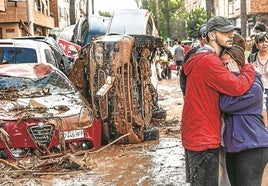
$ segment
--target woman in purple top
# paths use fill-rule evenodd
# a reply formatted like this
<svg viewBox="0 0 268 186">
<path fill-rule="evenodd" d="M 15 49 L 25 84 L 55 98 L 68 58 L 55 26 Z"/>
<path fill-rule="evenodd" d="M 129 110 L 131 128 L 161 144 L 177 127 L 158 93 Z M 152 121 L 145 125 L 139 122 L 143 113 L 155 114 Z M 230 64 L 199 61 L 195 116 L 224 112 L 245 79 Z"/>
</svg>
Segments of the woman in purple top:
<svg viewBox="0 0 268 186">
<path fill-rule="evenodd" d="M 262 113 L 264 88 L 261 79 L 261 73 L 256 72 L 255 80 L 250 88 L 243 96 L 233 97 L 225 95 L 221 95 L 220 100 L 220 107 L 222 112 L 225 125 L 225 129 L 223 133 L 223 140 L 226 151 L 226 166 L 229 179 L 232 186 L 260 186 L 262 181 L 262 177 L 264 169 L 268 161 L 268 131 L 264 124 Z M 245 64 L 245 57 L 243 48 L 235 44 L 232 48 L 223 50 L 221 57 L 224 63 L 229 70 L 233 71 L 232 68 L 237 67 L 239 68 Z"/>
</svg>

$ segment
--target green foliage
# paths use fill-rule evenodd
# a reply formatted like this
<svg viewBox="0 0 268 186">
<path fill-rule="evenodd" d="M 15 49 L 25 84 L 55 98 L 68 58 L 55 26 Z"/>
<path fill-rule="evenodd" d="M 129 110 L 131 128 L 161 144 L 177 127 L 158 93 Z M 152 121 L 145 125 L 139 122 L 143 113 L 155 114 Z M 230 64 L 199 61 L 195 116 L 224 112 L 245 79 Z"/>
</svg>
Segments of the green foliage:
<svg viewBox="0 0 268 186">
<path fill-rule="evenodd" d="M 198 38 L 199 34 L 198 34 L 200 26 L 203 24 L 205 24 L 207 21 L 206 11 L 203 9 L 194 9 L 196 10 L 192 10 L 186 17 L 187 24 L 186 26 L 187 34 L 189 37 L 190 38 Z"/>
<path fill-rule="evenodd" d="M 111 17 L 112 16 L 110 12 L 105 12 L 99 11 L 99 15 L 102 16 L 107 17 Z"/>
<path fill-rule="evenodd" d="M 167 37 L 173 40 L 184 40 L 198 37 L 199 28 L 202 24 L 206 23 L 206 11 L 203 9 L 197 9 L 189 13 L 186 10 L 184 4 L 184 0 L 158 0 L 159 4 L 158 5 L 158 10 L 156 4 L 157 0 L 141 0 L 142 4 L 141 8 L 148 9 L 154 20 L 157 28 L 161 37 L 163 37 L 165 41 Z M 165 6 L 165 2 L 168 3 L 168 7 Z M 169 23 L 166 18 L 168 15 Z"/>
<path fill-rule="evenodd" d="M 184 24 L 183 16 L 185 13 L 184 0 L 141 0 L 142 4 L 141 8 L 146 9 L 148 9 L 154 20 L 160 35 L 161 36 L 165 39 L 167 38 L 171 38 L 172 40 L 186 37 L 186 34 Z M 156 2 L 158 1 L 158 7 L 156 3 Z"/>
</svg>

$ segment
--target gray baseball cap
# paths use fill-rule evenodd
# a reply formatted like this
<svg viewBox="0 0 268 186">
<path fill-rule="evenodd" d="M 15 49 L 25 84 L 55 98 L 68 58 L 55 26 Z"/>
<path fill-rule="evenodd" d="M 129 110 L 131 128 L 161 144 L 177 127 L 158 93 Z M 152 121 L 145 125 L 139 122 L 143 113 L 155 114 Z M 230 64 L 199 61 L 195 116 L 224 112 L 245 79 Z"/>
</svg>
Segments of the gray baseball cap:
<svg viewBox="0 0 268 186">
<path fill-rule="evenodd" d="M 239 28 L 234 26 L 230 20 L 224 17 L 220 16 L 216 16 L 212 18 L 207 22 L 207 24 L 206 33 L 211 32 L 209 31 L 216 30 L 222 32 L 228 32 L 230 31 L 239 29 Z"/>
<path fill-rule="evenodd" d="M 205 37 L 206 35 L 206 24 L 204 24 L 200 26 L 199 33 L 200 38 L 201 37 Z"/>
</svg>

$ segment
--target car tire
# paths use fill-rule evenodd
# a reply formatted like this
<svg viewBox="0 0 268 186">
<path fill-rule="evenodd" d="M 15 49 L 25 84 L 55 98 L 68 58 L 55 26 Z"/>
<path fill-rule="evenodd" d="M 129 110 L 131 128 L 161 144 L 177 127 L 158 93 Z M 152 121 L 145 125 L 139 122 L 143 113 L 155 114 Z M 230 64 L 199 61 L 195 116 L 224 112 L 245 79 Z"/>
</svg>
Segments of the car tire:
<svg viewBox="0 0 268 186">
<path fill-rule="evenodd" d="M 164 108 L 160 108 L 158 109 L 153 111 L 153 113 L 152 118 L 155 119 L 166 119 L 166 110 L 162 109 Z"/>
<path fill-rule="evenodd" d="M 144 137 L 144 141 L 155 140 L 159 140 L 159 129 L 155 127 L 153 127 L 151 128 L 146 129 L 143 131 Z"/>
</svg>

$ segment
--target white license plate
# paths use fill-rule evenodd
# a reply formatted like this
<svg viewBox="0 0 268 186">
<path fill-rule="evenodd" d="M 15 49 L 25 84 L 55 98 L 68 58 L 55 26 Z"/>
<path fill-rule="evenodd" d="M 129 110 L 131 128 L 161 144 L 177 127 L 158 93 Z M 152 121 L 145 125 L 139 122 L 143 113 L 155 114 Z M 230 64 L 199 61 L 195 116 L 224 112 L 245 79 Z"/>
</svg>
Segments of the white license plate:
<svg viewBox="0 0 268 186">
<path fill-rule="evenodd" d="M 84 131 L 82 130 L 74 130 L 70 131 L 65 131 L 64 134 L 64 139 L 66 140 L 70 140 L 75 139 L 84 138 Z"/>
</svg>

